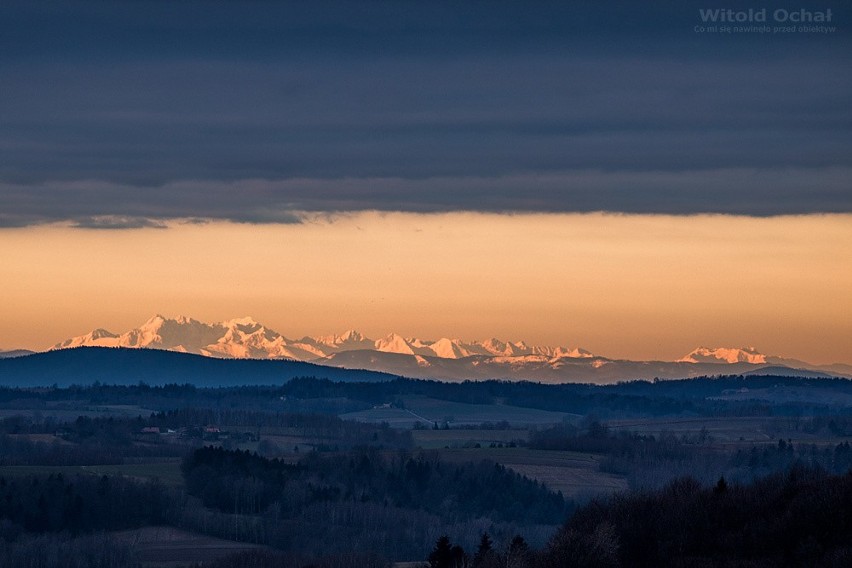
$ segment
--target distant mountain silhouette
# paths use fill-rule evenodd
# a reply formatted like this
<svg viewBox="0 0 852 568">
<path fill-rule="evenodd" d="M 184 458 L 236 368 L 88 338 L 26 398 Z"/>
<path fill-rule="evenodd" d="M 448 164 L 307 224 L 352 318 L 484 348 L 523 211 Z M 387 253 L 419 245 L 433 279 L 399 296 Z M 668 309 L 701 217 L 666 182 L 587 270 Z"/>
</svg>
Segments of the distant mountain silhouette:
<svg viewBox="0 0 852 568">
<path fill-rule="evenodd" d="M 13 350 L 4 351 L 0 350 L 0 359 L 5 358 L 14 357 L 18 357 L 35 353 L 34 351 L 23 349 L 17 349 Z"/>
<path fill-rule="evenodd" d="M 19 387 L 43 387 L 55 385 L 63 387 L 75 384 L 88 385 L 97 381 L 106 384 L 128 385 L 143 382 L 153 386 L 172 383 L 183 384 L 188 383 L 203 387 L 282 384 L 296 377 L 310 376 L 345 382 L 351 381 L 372 382 L 392 380 L 396 376 L 380 372 L 326 367 L 304 362 L 281 360 L 225 359 L 152 349 L 80 347 L 0 359 L 0 386 Z"/>
<path fill-rule="evenodd" d="M 817 378 L 833 378 L 838 376 L 817 371 L 813 371 L 805 369 L 795 369 L 783 366 L 768 366 L 743 373 L 744 376 L 769 376 L 792 377 Z"/>
<path fill-rule="evenodd" d="M 138 327 L 120 334 L 99 328 L 85 335 L 70 338 L 54 345 L 53 350 L 83 346 L 104 347 L 132 347 L 162 349 L 225 358 L 284 359 L 318 362 L 334 354 L 356 350 L 363 350 L 454 359 L 476 355 L 502 357 L 532 356 L 541 358 L 568 357 L 578 358 L 593 357 L 588 351 L 578 348 L 527 345 L 524 341 L 506 342 L 494 338 L 483 341 L 464 341 L 457 339 L 442 338 L 436 341 L 408 338 L 392 333 L 381 339 L 370 339 L 354 329 L 340 334 L 296 339 L 288 338 L 248 316 L 214 323 L 206 323 L 187 316 L 168 317 L 157 314 Z"/>
<path fill-rule="evenodd" d="M 452 381 L 489 379 L 528 380 L 555 383 L 587 382 L 601 384 L 626 380 L 659 378 L 664 379 L 747 373 L 769 366 L 789 369 L 786 374 L 796 374 L 801 369 L 829 375 L 852 377 L 852 365 L 815 365 L 799 360 L 766 355 L 751 347 L 699 347 L 676 361 L 637 361 L 613 359 L 596 355 L 584 349 L 527 344 L 522 341 L 509 342 L 496 339 L 466 341 L 444 337 L 434 341 L 391 333 L 376 341 L 352 329 L 341 334 L 294 339 L 286 337 L 250 317 L 243 317 L 215 323 L 207 323 L 185 316 L 170 317 L 155 315 L 138 327 L 120 334 L 100 328 L 53 345 L 56 350 L 85 346 L 159 349 L 202 355 L 213 358 L 266 359 L 308 362 L 323 366 L 363 369 L 409 377 Z"/>
<path fill-rule="evenodd" d="M 448 363 L 448 359 L 430 358 L 432 365 L 426 369 L 409 366 L 410 357 L 402 354 L 352 351 L 340 355 L 365 356 L 352 358 L 344 368 L 297 361 L 258 359 L 227 359 L 154 349 L 93 347 L 77 347 L 11 358 L 0 359 L 0 386 L 29 387 L 68 386 L 73 384 L 88 385 L 97 381 L 106 384 L 128 385 L 143 382 L 152 386 L 172 383 L 181 384 L 189 383 L 201 387 L 283 384 L 293 378 L 309 376 L 341 382 L 375 382 L 391 380 L 399 376 L 441 379 L 453 381 L 459 380 L 458 369 L 452 369 L 452 374 L 443 372 L 438 363 Z M 824 377 L 828 375 L 780 367 L 758 367 L 746 364 L 730 365 L 650 362 L 646 363 L 620 362 L 599 367 L 583 367 L 572 373 L 574 380 L 566 380 L 565 370 L 538 378 L 546 383 L 589 382 L 604 384 L 624 379 L 649 378 L 686 378 L 692 376 L 691 371 L 711 369 L 710 375 L 726 374 L 722 370 L 738 374 L 767 374 Z M 465 358 L 457 362 L 465 363 L 465 378 L 480 380 L 501 377 L 501 366 L 490 367 L 474 358 Z M 369 363 L 377 355 L 383 356 L 379 366 L 390 369 L 391 373 L 351 368 L 357 363 Z"/>
</svg>

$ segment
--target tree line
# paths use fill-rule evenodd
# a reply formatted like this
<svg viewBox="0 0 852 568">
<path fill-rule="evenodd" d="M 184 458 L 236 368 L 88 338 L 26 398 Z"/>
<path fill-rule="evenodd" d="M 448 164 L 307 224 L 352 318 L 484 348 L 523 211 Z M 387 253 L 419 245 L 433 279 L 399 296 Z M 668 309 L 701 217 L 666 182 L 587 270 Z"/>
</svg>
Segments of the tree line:
<svg viewBox="0 0 852 568">
<path fill-rule="evenodd" d="M 437 455 L 423 452 L 413 455 L 404 451 L 391 453 L 365 449 L 328 457 L 315 453 L 307 455 L 294 465 L 245 451 L 233 451 L 210 446 L 196 450 L 185 459 L 182 468 L 189 494 L 201 498 L 205 506 L 231 513 L 259 514 L 276 505 L 277 514 L 282 517 L 296 516 L 317 503 L 332 502 L 369 503 L 423 511 L 439 516 L 447 522 L 463 521 L 482 516 L 498 521 L 509 521 L 525 524 L 557 524 L 566 516 L 569 506 L 561 494 L 552 492 L 542 485 L 498 464 L 489 462 L 452 464 L 442 462 Z"/>
<path fill-rule="evenodd" d="M 475 553 L 471 554 L 445 536 L 438 539 L 427 559 L 429 568 L 487 568 L 509 566 L 517 568 L 608 567 L 720 567 L 821 566 L 838 568 L 852 566 L 852 473 L 832 475 L 820 469 L 797 464 L 785 471 L 768 476 L 746 485 L 732 484 L 721 478 L 712 486 L 704 486 L 692 478 L 681 478 L 656 491 L 628 492 L 596 500 L 578 509 L 541 550 L 533 550 L 514 541 L 504 550 L 495 550 L 486 534 Z"/>
<path fill-rule="evenodd" d="M 840 414 L 837 402 L 843 396 L 852 395 L 852 380 L 777 376 L 728 376 L 652 381 L 639 380 L 607 385 L 575 384 L 544 384 L 525 381 L 466 381 L 457 383 L 403 378 L 376 382 L 338 382 L 314 376 L 298 376 L 276 386 L 249 386 L 208 388 L 174 384 L 151 386 L 144 383 L 120 386 L 97 383 L 87 386 L 74 385 L 64 388 L 31 389 L 0 387 L 0 406 L 11 407 L 24 402 L 31 406 L 59 400 L 71 400 L 96 404 L 106 402 L 138 405 L 167 410 L 191 406 L 221 409 L 234 408 L 305 413 L 315 412 L 334 414 L 367 409 L 376 404 L 392 403 L 404 396 L 425 396 L 443 400 L 475 404 L 493 404 L 497 402 L 509 405 L 582 414 L 594 413 L 600 416 L 656 416 L 688 413 L 707 416 L 816 416 Z M 827 394 L 825 402 L 772 402 L 757 400 L 729 400 L 719 395 L 744 389 L 756 390 L 779 388 L 819 388 Z"/>
</svg>

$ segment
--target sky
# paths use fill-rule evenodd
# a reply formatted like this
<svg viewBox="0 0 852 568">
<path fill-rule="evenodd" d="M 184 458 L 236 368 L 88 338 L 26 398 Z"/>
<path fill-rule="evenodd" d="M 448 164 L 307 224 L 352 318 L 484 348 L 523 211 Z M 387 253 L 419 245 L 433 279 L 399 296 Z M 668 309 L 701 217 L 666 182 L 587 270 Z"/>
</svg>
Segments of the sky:
<svg viewBox="0 0 852 568">
<path fill-rule="evenodd" d="M 502 338 L 581 346 L 603 355 L 648 359 L 677 357 L 698 345 L 753 345 L 762 351 L 817 362 L 852 361 L 852 124 L 852 10 L 846 2 L 736 3 L 766 13 L 766 22 L 743 22 L 711 31 L 700 13 L 731 6 L 710 1 L 648 2 L 333 2 L 3 2 L 0 10 L 0 273 L 3 299 L 0 348 L 41 348 L 99 326 L 121 332 L 158 313 L 219 320 L 249 314 L 289 337 L 357 327 L 376 336 L 394 332 L 425 337 Z M 804 12 L 832 17 L 803 29 L 789 22 Z"/>
</svg>

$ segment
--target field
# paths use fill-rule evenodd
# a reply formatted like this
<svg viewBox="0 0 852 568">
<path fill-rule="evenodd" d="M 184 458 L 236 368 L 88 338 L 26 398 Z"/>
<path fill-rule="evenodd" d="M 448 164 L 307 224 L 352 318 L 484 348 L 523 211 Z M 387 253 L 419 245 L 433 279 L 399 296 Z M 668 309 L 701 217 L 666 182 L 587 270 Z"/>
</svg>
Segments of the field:
<svg viewBox="0 0 852 568">
<path fill-rule="evenodd" d="M 754 400 L 761 400 L 770 402 L 774 404 L 795 403 L 805 403 L 834 406 L 841 408 L 852 406 L 852 394 L 845 392 L 839 392 L 835 389 L 825 388 L 813 384 L 806 387 L 798 386 L 778 385 L 768 388 L 756 388 L 740 389 L 735 392 L 725 393 L 713 398 L 719 400 L 737 401 Z"/>
<path fill-rule="evenodd" d="M 752 417 L 700 417 L 696 418 L 664 418 L 613 420 L 606 422 L 612 429 L 657 435 L 667 433 L 679 436 L 698 436 L 704 430 L 715 447 L 732 449 L 738 446 L 750 446 L 763 443 L 776 443 L 779 439 L 790 440 L 796 443 L 815 444 L 836 444 L 842 442 L 845 438 L 825 434 L 817 435 L 803 431 L 800 419 L 793 417 L 788 418 Z"/>
<path fill-rule="evenodd" d="M 65 476 L 82 474 L 87 475 L 118 475 L 141 480 L 150 480 L 157 479 L 165 485 L 172 486 L 182 486 L 183 480 L 180 469 L 181 459 L 164 459 L 154 462 L 148 462 L 133 464 L 109 465 L 61 466 L 0 466 L 0 476 L 9 477 L 17 477 L 31 475 L 46 475 L 60 473 Z"/>
<path fill-rule="evenodd" d="M 470 404 L 417 396 L 402 397 L 404 408 L 398 408 L 387 406 L 378 406 L 368 410 L 342 414 L 340 418 L 375 423 L 386 422 L 393 427 L 404 428 L 411 428 L 418 423 L 424 426 L 443 425 L 460 426 L 477 425 L 487 421 L 493 423 L 505 421 L 514 426 L 555 424 L 567 419 L 577 418 L 577 415 L 504 405 L 490 405 Z"/>
<path fill-rule="evenodd" d="M 6 408 L 0 408 L 0 419 L 15 416 L 24 416 L 38 420 L 48 417 L 52 417 L 59 421 L 72 421 L 81 416 L 92 418 L 134 418 L 138 416 L 148 417 L 154 411 L 140 406 L 132 405 L 94 405 L 82 403 L 78 401 L 51 401 L 45 404 L 36 401 L 29 405 L 26 401 L 15 401 L 14 405 L 8 403 Z"/>
<path fill-rule="evenodd" d="M 623 477 L 598 471 L 600 456 L 575 452 L 536 450 L 525 448 L 451 448 L 438 451 L 443 461 L 452 462 L 488 460 L 499 463 L 519 473 L 542 483 L 553 491 L 561 491 L 567 498 L 586 498 L 602 493 L 610 493 L 628 488 L 627 483 Z"/>
<path fill-rule="evenodd" d="M 223 556 L 249 550 L 261 549 L 266 547 L 251 544 L 221 539 L 170 527 L 143 527 L 145 528 L 112 533 L 118 540 L 131 545 L 137 552 L 142 565 L 148 568 L 161 568 L 185 566 L 191 563 L 209 563 Z"/>
<path fill-rule="evenodd" d="M 526 441 L 529 437 L 529 431 L 525 429 L 514 429 L 500 430 L 455 428 L 447 430 L 436 430 L 432 429 L 418 430 L 413 430 L 411 434 L 415 444 L 420 448 L 427 449 L 472 447 L 478 444 L 483 447 L 487 447 L 493 444 L 506 444 L 511 442 Z"/>
</svg>

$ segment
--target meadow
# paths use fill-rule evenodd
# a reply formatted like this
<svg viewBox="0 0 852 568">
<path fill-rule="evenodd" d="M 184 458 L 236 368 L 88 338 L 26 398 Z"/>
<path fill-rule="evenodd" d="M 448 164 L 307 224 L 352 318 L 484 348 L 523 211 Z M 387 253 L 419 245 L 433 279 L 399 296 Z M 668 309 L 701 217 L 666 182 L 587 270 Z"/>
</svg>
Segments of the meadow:
<svg viewBox="0 0 852 568">
<path fill-rule="evenodd" d="M 507 422 L 511 427 L 553 424 L 572 419 L 580 418 L 580 415 L 564 412 L 559 412 L 501 404 L 474 404 L 422 396 L 403 396 L 398 399 L 402 405 L 396 406 L 390 404 L 376 405 L 372 409 L 342 414 L 340 418 L 375 423 L 386 423 L 397 428 L 412 428 L 419 424 L 426 427 L 441 426 L 459 427 L 476 426 L 485 423 Z"/>
<path fill-rule="evenodd" d="M 0 466 L 0 477 L 12 478 L 34 476 L 45 476 L 53 474 L 61 474 L 66 477 L 72 477 L 76 475 L 109 476 L 119 476 L 141 481 L 158 481 L 166 486 L 181 487 L 184 483 L 180 469 L 180 459 L 166 459 L 149 462 L 118 464 L 50 466 L 26 465 Z"/>
</svg>

